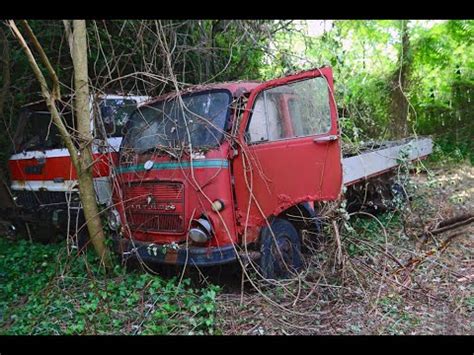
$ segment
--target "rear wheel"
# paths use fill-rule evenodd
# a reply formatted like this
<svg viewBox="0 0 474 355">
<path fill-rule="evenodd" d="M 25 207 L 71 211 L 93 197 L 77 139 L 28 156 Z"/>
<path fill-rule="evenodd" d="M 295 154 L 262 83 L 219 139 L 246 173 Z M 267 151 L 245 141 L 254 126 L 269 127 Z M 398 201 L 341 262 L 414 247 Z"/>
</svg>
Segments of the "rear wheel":
<svg viewBox="0 0 474 355">
<path fill-rule="evenodd" d="M 303 262 L 301 252 L 301 243 L 299 235 L 296 229 L 291 223 L 284 219 L 276 218 L 271 223 L 270 228 L 266 227 L 262 230 L 261 239 L 261 254 L 260 265 L 263 276 L 268 279 L 281 279 L 290 277 L 301 269 Z"/>
<path fill-rule="evenodd" d="M 47 223 L 33 222 L 17 221 L 15 224 L 15 228 L 23 239 L 27 239 L 38 243 L 45 244 L 56 243 L 61 240 L 58 230 Z"/>
</svg>

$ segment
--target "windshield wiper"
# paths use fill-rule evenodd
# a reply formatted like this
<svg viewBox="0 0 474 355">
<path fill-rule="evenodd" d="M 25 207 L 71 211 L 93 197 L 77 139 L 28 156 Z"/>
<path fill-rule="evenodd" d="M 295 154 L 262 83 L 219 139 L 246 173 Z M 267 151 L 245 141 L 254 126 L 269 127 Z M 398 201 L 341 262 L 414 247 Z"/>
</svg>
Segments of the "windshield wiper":
<svg viewBox="0 0 474 355">
<path fill-rule="evenodd" d="M 153 153 L 157 151 L 166 153 L 167 154 L 176 159 L 179 157 L 173 152 L 167 149 L 163 146 L 158 145 L 138 152 L 138 154 L 142 154 Z"/>
</svg>

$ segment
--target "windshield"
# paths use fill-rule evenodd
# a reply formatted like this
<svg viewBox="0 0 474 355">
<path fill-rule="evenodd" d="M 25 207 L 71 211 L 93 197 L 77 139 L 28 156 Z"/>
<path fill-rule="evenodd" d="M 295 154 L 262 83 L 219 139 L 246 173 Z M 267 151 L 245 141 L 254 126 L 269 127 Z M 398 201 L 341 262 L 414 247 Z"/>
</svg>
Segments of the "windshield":
<svg viewBox="0 0 474 355">
<path fill-rule="evenodd" d="M 35 111 L 26 109 L 22 112 L 15 140 L 15 151 L 26 151 L 42 149 L 56 149 L 65 147 L 62 140 L 56 125 L 52 122 L 51 115 L 48 111 Z M 65 111 L 61 113 L 65 121 L 68 126 L 74 128 L 71 111 Z"/>
<path fill-rule="evenodd" d="M 133 149 L 139 153 L 155 148 L 164 147 L 181 147 L 191 143 L 193 147 L 212 147 L 220 144 L 226 124 L 231 98 L 230 92 L 226 90 L 216 91 L 210 91 L 192 94 L 166 101 L 162 101 L 138 108 L 131 116 L 127 124 L 127 130 L 124 141 L 124 147 Z"/>
<path fill-rule="evenodd" d="M 125 98 L 111 99 L 108 98 L 101 101 L 100 106 L 100 116 L 101 116 L 105 131 L 108 137 L 118 137 L 123 135 L 122 130 L 130 114 L 135 110 L 137 106 L 137 102 L 132 99 L 123 99 Z"/>
<path fill-rule="evenodd" d="M 26 108 L 21 111 L 18 125 L 14 140 L 15 144 L 14 146 L 15 152 L 43 149 L 53 149 L 64 148 L 64 144 L 56 126 L 52 121 L 50 113 L 43 102 L 40 106 L 33 109 Z M 96 111 L 94 116 L 99 118 L 97 121 L 96 134 L 106 133 L 99 136 L 103 138 L 108 137 L 118 137 L 123 136 L 122 130 L 129 116 L 137 107 L 137 103 L 134 99 L 128 98 L 107 98 L 100 101 L 99 107 L 100 111 L 98 117 Z M 69 108 L 57 103 L 61 114 L 68 128 L 74 129 L 74 122 L 72 113 Z"/>
</svg>

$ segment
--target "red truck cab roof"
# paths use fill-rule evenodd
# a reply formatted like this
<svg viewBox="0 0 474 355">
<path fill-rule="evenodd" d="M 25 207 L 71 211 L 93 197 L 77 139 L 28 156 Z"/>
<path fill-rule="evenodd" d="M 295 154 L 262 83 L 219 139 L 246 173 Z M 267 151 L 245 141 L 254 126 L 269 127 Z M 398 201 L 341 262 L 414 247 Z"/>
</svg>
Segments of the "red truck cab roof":
<svg viewBox="0 0 474 355">
<path fill-rule="evenodd" d="M 142 105 L 149 105 L 160 101 L 167 100 L 171 99 L 180 95 L 188 94 L 196 92 L 219 89 L 224 89 L 229 90 L 234 98 L 250 92 L 262 83 L 258 81 L 234 81 L 232 82 L 213 83 L 201 85 L 193 85 L 183 89 L 179 91 L 172 91 L 162 95 L 155 97 L 152 99 L 143 103 Z"/>
</svg>

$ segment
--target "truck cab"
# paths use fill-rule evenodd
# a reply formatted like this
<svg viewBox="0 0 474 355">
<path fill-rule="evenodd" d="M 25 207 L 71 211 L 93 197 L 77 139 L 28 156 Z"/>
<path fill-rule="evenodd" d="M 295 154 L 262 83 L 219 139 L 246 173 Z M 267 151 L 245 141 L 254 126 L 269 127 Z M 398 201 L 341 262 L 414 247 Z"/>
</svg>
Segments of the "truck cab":
<svg viewBox="0 0 474 355">
<path fill-rule="evenodd" d="M 266 278 L 283 277 L 301 267 L 301 238 L 304 230 L 317 229 L 313 202 L 337 200 L 342 189 L 342 168 L 336 104 L 334 100 L 332 71 L 328 66 L 261 83 L 244 81 L 197 86 L 155 98 L 136 110 L 127 122 L 115 174 L 113 197 L 114 205 L 109 214 L 109 224 L 114 233 L 115 248 L 120 253 L 147 261 L 170 264 L 208 266 L 232 262 L 251 249 L 259 260 L 262 272 Z"/>
<path fill-rule="evenodd" d="M 10 189 L 16 206 L 14 210 L 9 211 L 16 226 L 35 225 L 36 229 L 34 234 L 46 242 L 54 232 L 63 232 L 68 226 L 74 230 L 82 224 L 81 208 L 76 174 L 68 151 L 65 147 L 57 129 L 53 123 L 45 101 L 38 101 L 23 106 L 20 112 L 19 122 L 13 140 L 13 153 L 8 162 L 11 183 Z M 111 199 L 110 168 L 118 159 L 118 151 L 122 138 L 122 129 L 130 113 L 142 102 L 148 98 L 144 96 L 115 95 L 91 95 L 91 128 L 94 137 L 93 152 L 96 161 L 93 171 L 94 183 L 98 202 L 103 205 L 109 204 Z M 72 96 L 65 96 L 58 103 L 58 108 L 69 127 L 74 128 L 75 123 L 71 109 Z"/>
</svg>

